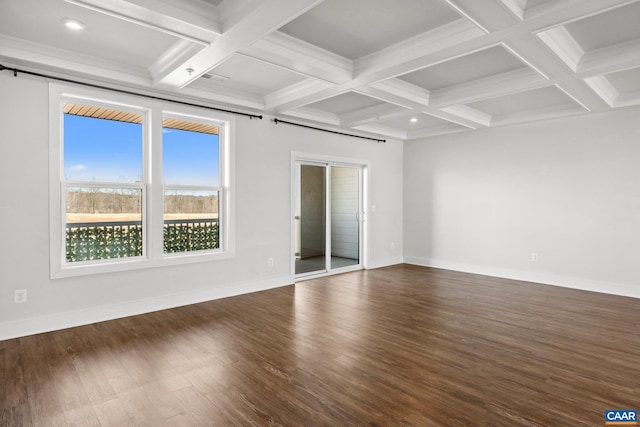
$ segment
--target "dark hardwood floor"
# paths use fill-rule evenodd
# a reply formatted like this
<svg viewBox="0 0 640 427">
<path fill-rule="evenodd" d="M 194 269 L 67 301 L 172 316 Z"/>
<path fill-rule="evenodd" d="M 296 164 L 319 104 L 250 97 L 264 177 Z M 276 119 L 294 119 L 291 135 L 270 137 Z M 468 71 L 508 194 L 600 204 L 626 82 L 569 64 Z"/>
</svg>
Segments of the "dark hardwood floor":
<svg viewBox="0 0 640 427">
<path fill-rule="evenodd" d="M 640 300 L 406 265 L 309 280 L 293 286 L 55 332 L 0 342 L 0 426 L 9 426 L 362 426 L 603 426 L 605 409 L 640 409 Z"/>
</svg>

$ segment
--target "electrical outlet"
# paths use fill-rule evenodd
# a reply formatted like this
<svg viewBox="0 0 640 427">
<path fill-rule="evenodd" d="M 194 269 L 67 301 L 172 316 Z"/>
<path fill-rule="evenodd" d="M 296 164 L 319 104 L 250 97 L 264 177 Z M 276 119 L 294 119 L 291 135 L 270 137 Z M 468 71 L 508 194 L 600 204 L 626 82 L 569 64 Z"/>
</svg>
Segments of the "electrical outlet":
<svg viewBox="0 0 640 427">
<path fill-rule="evenodd" d="M 538 253 L 532 253 L 531 256 L 531 262 L 538 262 L 539 260 L 539 258 Z"/>
<path fill-rule="evenodd" d="M 269 267 L 273 267 L 274 265 L 274 258 L 270 258 L 272 257 L 268 258 L 267 262 L 267 266 Z"/>
<path fill-rule="evenodd" d="M 14 293 L 14 301 L 16 304 L 19 303 L 26 303 L 27 301 L 27 290 L 25 289 L 21 289 L 19 290 L 15 290 Z"/>
</svg>

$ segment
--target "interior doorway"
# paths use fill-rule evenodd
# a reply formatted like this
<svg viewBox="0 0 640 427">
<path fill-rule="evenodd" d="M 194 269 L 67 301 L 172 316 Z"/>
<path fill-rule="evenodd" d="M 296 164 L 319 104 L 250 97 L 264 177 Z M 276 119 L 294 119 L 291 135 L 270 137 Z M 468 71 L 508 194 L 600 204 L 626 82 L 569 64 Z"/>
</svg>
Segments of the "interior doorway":
<svg viewBox="0 0 640 427">
<path fill-rule="evenodd" d="M 363 192 L 364 165 L 296 159 L 294 163 L 295 200 L 294 205 L 294 233 L 295 237 L 294 254 L 294 266 L 295 274 L 298 278 L 362 269 L 364 231 Z"/>
</svg>

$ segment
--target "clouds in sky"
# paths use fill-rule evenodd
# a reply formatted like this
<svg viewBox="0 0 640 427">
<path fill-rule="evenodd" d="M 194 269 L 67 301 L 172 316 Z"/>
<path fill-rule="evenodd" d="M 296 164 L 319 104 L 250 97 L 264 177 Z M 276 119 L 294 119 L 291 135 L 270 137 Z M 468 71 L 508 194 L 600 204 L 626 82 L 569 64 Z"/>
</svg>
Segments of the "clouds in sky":
<svg viewBox="0 0 640 427">
<path fill-rule="evenodd" d="M 77 172 L 84 171 L 88 169 L 87 166 L 86 166 L 82 164 L 76 164 L 78 165 L 74 165 L 67 168 L 67 171 L 72 172 Z"/>
</svg>

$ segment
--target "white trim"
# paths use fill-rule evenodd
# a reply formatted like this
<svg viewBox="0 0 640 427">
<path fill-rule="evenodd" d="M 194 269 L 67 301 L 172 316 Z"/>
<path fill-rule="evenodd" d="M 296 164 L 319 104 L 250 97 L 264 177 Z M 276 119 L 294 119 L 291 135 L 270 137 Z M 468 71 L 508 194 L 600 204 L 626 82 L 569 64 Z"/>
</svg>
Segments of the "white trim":
<svg viewBox="0 0 640 427">
<path fill-rule="evenodd" d="M 526 7 L 527 0 L 501 0 L 505 7 L 517 17 L 520 21 L 524 21 L 524 14 Z"/>
<path fill-rule="evenodd" d="M 297 284 L 298 282 L 310 280 L 318 278 L 340 274 L 356 271 L 364 270 L 362 265 L 358 264 L 353 266 L 342 267 L 338 269 L 334 269 L 329 271 L 323 271 L 316 273 L 305 273 L 300 275 L 296 275 L 295 279 Z"/>
<path fill-rule="evenodd" d="M 552 51 L 574 72 L 578 72 L 578 66 L 585 52 L 564 26 L 559 26 L 548 30 L 537 33 L 537 37 Z"/>
<path fill-rule="evenodd" d="M 585 77 L 584 81 L 609 107 L 613 108 L 615 102 L 619 96 L 619 94 L 612 84 L 610 82 L 607 77 L 603 75 L 604 76 L 597 76 L 586 78 Z"/>
<path fill-rule="evenodd" d="M 235 254 L 235 202 L 232 189 L 235 184 L 235 129 L 236 119 L 233 115 L 222 112 L 213 112 L 195 107 L 173 105 L 163 101 L 143 99 L 130 95 L 116 94 L 105 90 L 80 88 L 50 82 L 49 89 L 50 140 L 49 144 L 50 246 L 50 275 L 52 279 L 174 265 L 179 265 L 233 258 Z M 147 231 L 144 238 L 143 256 L 139 257 L 72 263 L 67 263 L 65 257 L 64 221 L 66 210 L 62 202 L 63 168 L 62 102 L 69 100 L 144 114 L 143 135 L 143 217 Z M 219 127 L 219 237 L 220 249 L 172 254 L 163 254 L 162 228 L 157 224 L 162 223 L 164 189 L 162 181 L 162 115 L 208 123 L 216 123 Z M 114 187 L 122 186 L 115 182 Z"/>
<path fill-rule="evenodd" d="M 460 7 L 454 3 L 450 0 L 445 0 L 445 1 L 448 5 L 454 9 L 461 15 L 471 22 L 484 32 L 485 34 L 489 34 L 490 33 L 489 29 L 488 29 L 477 21 L 472 15 L 466 12 Z"/>
<path fill-rule="evenodd" d="M 295 169 L 296 163 L 324 166 L 341 166 L 359 169 L 359 215 L 360 219 L 359 224 L 359 264 L 354 266 L 353 270 L 366 269 L 369 263 L 369 223 L 366 210 L 369 198 L 369 184 L 370 164 L 369 160 L 332 156 L 303 152 L 291 151 L 290 190 L 291 188 L 290 209 L 291 230 L 290 235 L 290 274 L 295 277 L 296 222 L 294 218 L 296 214 L 296 205 L 297 187 Z M 341 268 L 311 276 L 297 276 L 296 280 L 304 280 L 308 278 L 341 273 L 349 270 Z M 327 224 L 328 236 L 330 236 L 330 194 L 328 190 L 326 196 Z M 326 253 L 331 253 L 329 239 L 327 239 Z M 328 189 L 330 181 L 329 171 L 325 177 Z M 330 260 L 327 264 L 331 267 Z"/>
<path fill-rule="evenodd" d="M 370 265 L 366 267 L 367 270 L 376 269 L 390 266 L 395 265 L 402 264 L 404 261 L 402 256 L 398 255 L 398 256 L 389 257 L 380 259 L 378 259 Z"/>
<path fill-rule="evenodd" d="M 290 276 L 281 276 L 258 281 L 230 284 L 213 288 L 205 288 L 114 304 L 94 307 L 68 312 L 47 315 L 0 323 L 0 341 L 30 335 L 58 330 L 157 311 L 224 298 L 286 286 L 294 284 L 294 278 Z"/>
<path fill-rule="evenodd" d="M 182 9 L 176 9 L 173 11 L 180 11 L 183 16 L 171 16 L 165 9 L 164 13 L 159 13 L 146 8 L 137 7 L 125 4 L 124 7 L 115 7 L 107 2 L 92 0 L 65 0 L 66 2 L 118 19 L 197 44 L 203 46 L 209 46 L 211 42 L 202 38 L 191 34 L 202 33 L 202 28 L 213 28 L 207 32 L 206 36 L 213 38 L 222 32 L 220 23 L 207 20 L 210 16 L 204 17 L 196 13 L 190 13 Z M 185 18 L 191 21 L 199 20 L 200 24 L 186 24 Z M 199 13 L 204 13 L 204 10 L 200 10 Z"/>
<path fill-rule="evenodd" d="M 404 256 L 404 262 L 409 264 L 442 269 L 483 275 L 555 286 L 616 295 L 629 297 L 640 298 L 640 287 L 630 284 L 610 282 L 598 281 L 575 277 L 546 273 L 542 273 L 520 270 L 514 270 L 497 267 L 493 267 L 420 257 Z"/>
</svg>

